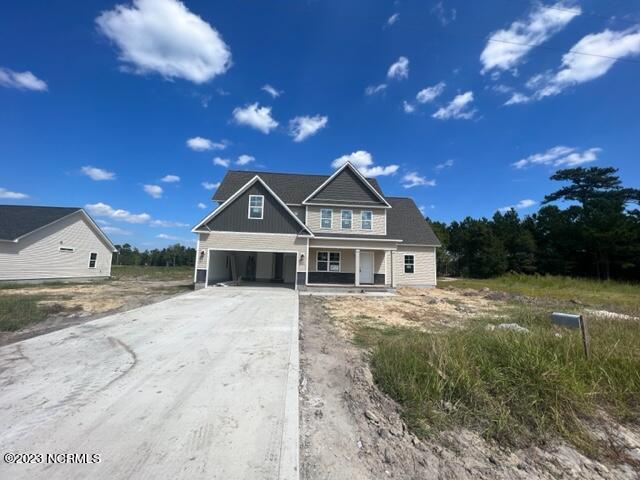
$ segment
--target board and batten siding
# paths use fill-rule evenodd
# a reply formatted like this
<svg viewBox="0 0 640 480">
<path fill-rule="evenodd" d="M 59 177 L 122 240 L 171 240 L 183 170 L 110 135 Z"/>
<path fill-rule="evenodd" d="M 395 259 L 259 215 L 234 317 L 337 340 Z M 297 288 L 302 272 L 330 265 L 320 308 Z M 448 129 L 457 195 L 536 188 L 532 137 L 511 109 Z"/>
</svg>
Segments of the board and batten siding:
<svg viewBox="0 0 640 480">
<path fill-rule="evenodd" d="M 0 242 L 0 280 L 25 280 L 106 277 L 110 276 L 112 255 L 111 248 L 106 244 L 80 212 L 78 212 L 24 237 L 17 242 Z M 96 268 L 89 268 L 90 253 L 97 253 Z M 61 252 L 60 247 L 74 247 L 74 252 Z"/>
<path fill-rule="evenodd" d="M 278 234 L 252 234 L 229 232 L 212 232 L 208 233 L 199 233 L 198 251 L 196 261 L 196 269 L 207 269 L 207 253 L 208 249 L 232 251 L 242 251 L 257 252 L 261 251 L 280 252 L 296 252 L 298 258 L 297 271 L 302 272 L 306 271 L 305 263 L 300 254 L 306 254 L 307 242 L 307 238 L 294 235 Z"/>
<path fill-rule="evenodd" d="M 406 246 L 399 244 L 397 250 L 392 253 L 393 257 L 392 261 L 393 265 L 394 285 L 399 287 L 402 286 L 436 286 L 436 247 Z M 414 255 L 414 274 L 408 274 L 404 272 L 404 255 Z"/>
<path fill-rule="evenodd" d="M 386 235 L 386 209 L 376 208 L 364 208 L 327 206 L 323 207 L 317 206 L 307 206 L 307 226 L 315 233 L 321 236 L 321 233 L 336 233 L 353 234 L 376 235 Z M 330 209 L 333 211 L 332 218 L 332 228 L 329 229 L 321 227 L 321 209 Z M 341 229 L 341 210 L 352 210 L 352 229 Z M 361 216 L 362 211 L 372 211 L 372 230 L 362 230 Z"/>
</svg>

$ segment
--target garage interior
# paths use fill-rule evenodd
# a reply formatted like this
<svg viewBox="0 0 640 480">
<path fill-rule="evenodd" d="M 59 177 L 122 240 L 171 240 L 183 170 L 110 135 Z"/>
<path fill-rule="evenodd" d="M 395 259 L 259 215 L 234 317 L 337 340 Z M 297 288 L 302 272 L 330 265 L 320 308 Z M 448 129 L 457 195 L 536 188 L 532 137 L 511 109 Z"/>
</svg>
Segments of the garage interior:
<svg viewBox="0 0 640 480">
<path fill-rule="evenodd" d="M 228 283 L 240 285 L 245 284 L 280 284 L 292 287 L 295 285 L 296 273 L 296 253 L 272 252 L 226 251 L 211 250 L 209 254 L 208 275 L 207 285 L 214 285 L 220 283 Z"/>
</svg>

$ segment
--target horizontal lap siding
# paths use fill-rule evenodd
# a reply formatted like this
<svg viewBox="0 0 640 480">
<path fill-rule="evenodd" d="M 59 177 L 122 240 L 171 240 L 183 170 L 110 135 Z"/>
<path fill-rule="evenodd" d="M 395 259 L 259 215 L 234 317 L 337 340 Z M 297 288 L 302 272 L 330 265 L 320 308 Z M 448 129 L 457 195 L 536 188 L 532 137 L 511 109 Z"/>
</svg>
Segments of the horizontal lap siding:
<svg viewBox="0 0 640 480">
<path fill-rule="evenodd" d="M 316 267 L 317 261 L 317 252 L 320 251 L 339 252 L 341 257 L 341 272 L 346 273 L 355 273 L 355 250 L 347 250 L 332 248 L 310 248 L 309 253 L 309 262 L 310 260 L 309 271 L 313 272 L 317 271 Z M 385 274 L 385 266 L 384 261 L 385 255 L 385 251 L 374 251 L 374 274 Z M 362 249 L 361 252 L 366 251 L 366 249 Z"/>
<path fill-rule="evenodd" d="M 374 235 L 386 235 L 386 209 L 374 208 L 348 208 L 307 206 L 307 226 L 316 234 L 320 236 L 324 233 L 338 233 L 351 234 Z M 332 229 L 321 228 L 321 216 L 320 211 L 324 208 L 330 208 L 333 210 L 332 221 Z M 344 230 L 341 227 L 341 210 L 352 210 L 352 229 Z M 367 230 L 361 229 L 361 211 L 372 211 L 372 230 Z"/>
<path fill-rule="evenodd" d="M 419 247 L 403 246 L 399 245 L 397 251 L 393 253 L 393 264 L 394 284 L 397 286 L 436 286 L 436 251 L 435 247 Z M 410 255 L 414 255 L 414 274 L 409 274 L 404 273 L 404 254 Z"/>
<path fill-rule="evenodd" d="M 110 276 L 112 253 L 81 214 L 75 214 L 54 224 L 23 238 L 18 243 L 10 243 L 0 242 L 0 280 L 17 280 L 59 278 L 72 278 Z M 89 268 L 90 252 L 98 253 L 96 268 Z M 63 252 L 59 251 L 59 246 L 74 247 L 74 252 Z"/>
<path fill-rule="evenodd" d="M 297 252 L 300 259 L 300 254 L 306 254 L 307 239 L 303 237 L 298 237 L 294 235 L 229 233 L 217 232 L 206 233 L 199 234 L 199 240 L 197 258 L 197 268 L 207 268 L 207 250 L 212 249 L 234 251 L 234 250 L 251 251 Z M 299 261 L 297 267 L 297 272 L 305 271 L 304 261 Z M 204 250 L 204 255 L 200 254 Z"/>
</svg>

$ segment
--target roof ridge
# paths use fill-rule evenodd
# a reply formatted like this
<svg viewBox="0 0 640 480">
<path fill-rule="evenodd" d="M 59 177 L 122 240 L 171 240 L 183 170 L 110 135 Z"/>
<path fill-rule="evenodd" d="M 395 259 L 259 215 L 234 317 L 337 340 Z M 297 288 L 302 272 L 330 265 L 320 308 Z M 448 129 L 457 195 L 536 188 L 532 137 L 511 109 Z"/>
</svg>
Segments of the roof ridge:
<svg viewBox="0 0 640 480">
<path fill-rule="evenodd" d="M 84 208 L 82 207 L 74 207 L 43 205 L 26 205 L 4 204 L 0 204 L 0 207 L 14 207 L 35 208 L 58 208 L 71 209 L 80 210 Z"/>
<path fill-rule="evenodd" d="M 229 169 L 228 172 L 245 173 L 265 174 L 280 175 L 289 175 L 306 176 L 327 177 L 331 175 L 313 174 L 283 172 L 259 171 L 255 170 L 235 170 Z"/>
</svg>

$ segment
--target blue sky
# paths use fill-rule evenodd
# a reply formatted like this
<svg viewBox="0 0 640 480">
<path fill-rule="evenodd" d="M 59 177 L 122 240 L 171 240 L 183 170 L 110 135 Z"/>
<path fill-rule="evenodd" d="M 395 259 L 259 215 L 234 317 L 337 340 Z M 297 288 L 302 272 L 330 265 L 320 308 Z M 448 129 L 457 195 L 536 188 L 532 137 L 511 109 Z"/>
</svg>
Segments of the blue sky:
<svg viewBox="0 0 640 480">
<path fill-rule="evenodd" d="M 471 216 L 490 216 L 499 208 L 516 205 L 522 215 L 534 212 L 545 194 L 557 187 L 547 179 L 556 169 L 574 165 L 616 166 L 626 184 L 637 187 L 640 182 L 639 152 L 640 148 L 640 2 L 489 0 L 477 1 L 291 1 L 273 2 L 177 0 L 100 1 L 82 2 L 21 0 L 0 6 L 0 199 L 2 203 L 85 206 L 116 243 L 128 242 L 146 248 L 193 240 L 189 228 L 214 207 L 210 198 L 227 168 L 329 174 L 342 160 L 351 159 L 367 174 L 376 175 L 387 195 L 412 196 L 430 218 L 446 221 Z"/>
</svg>

